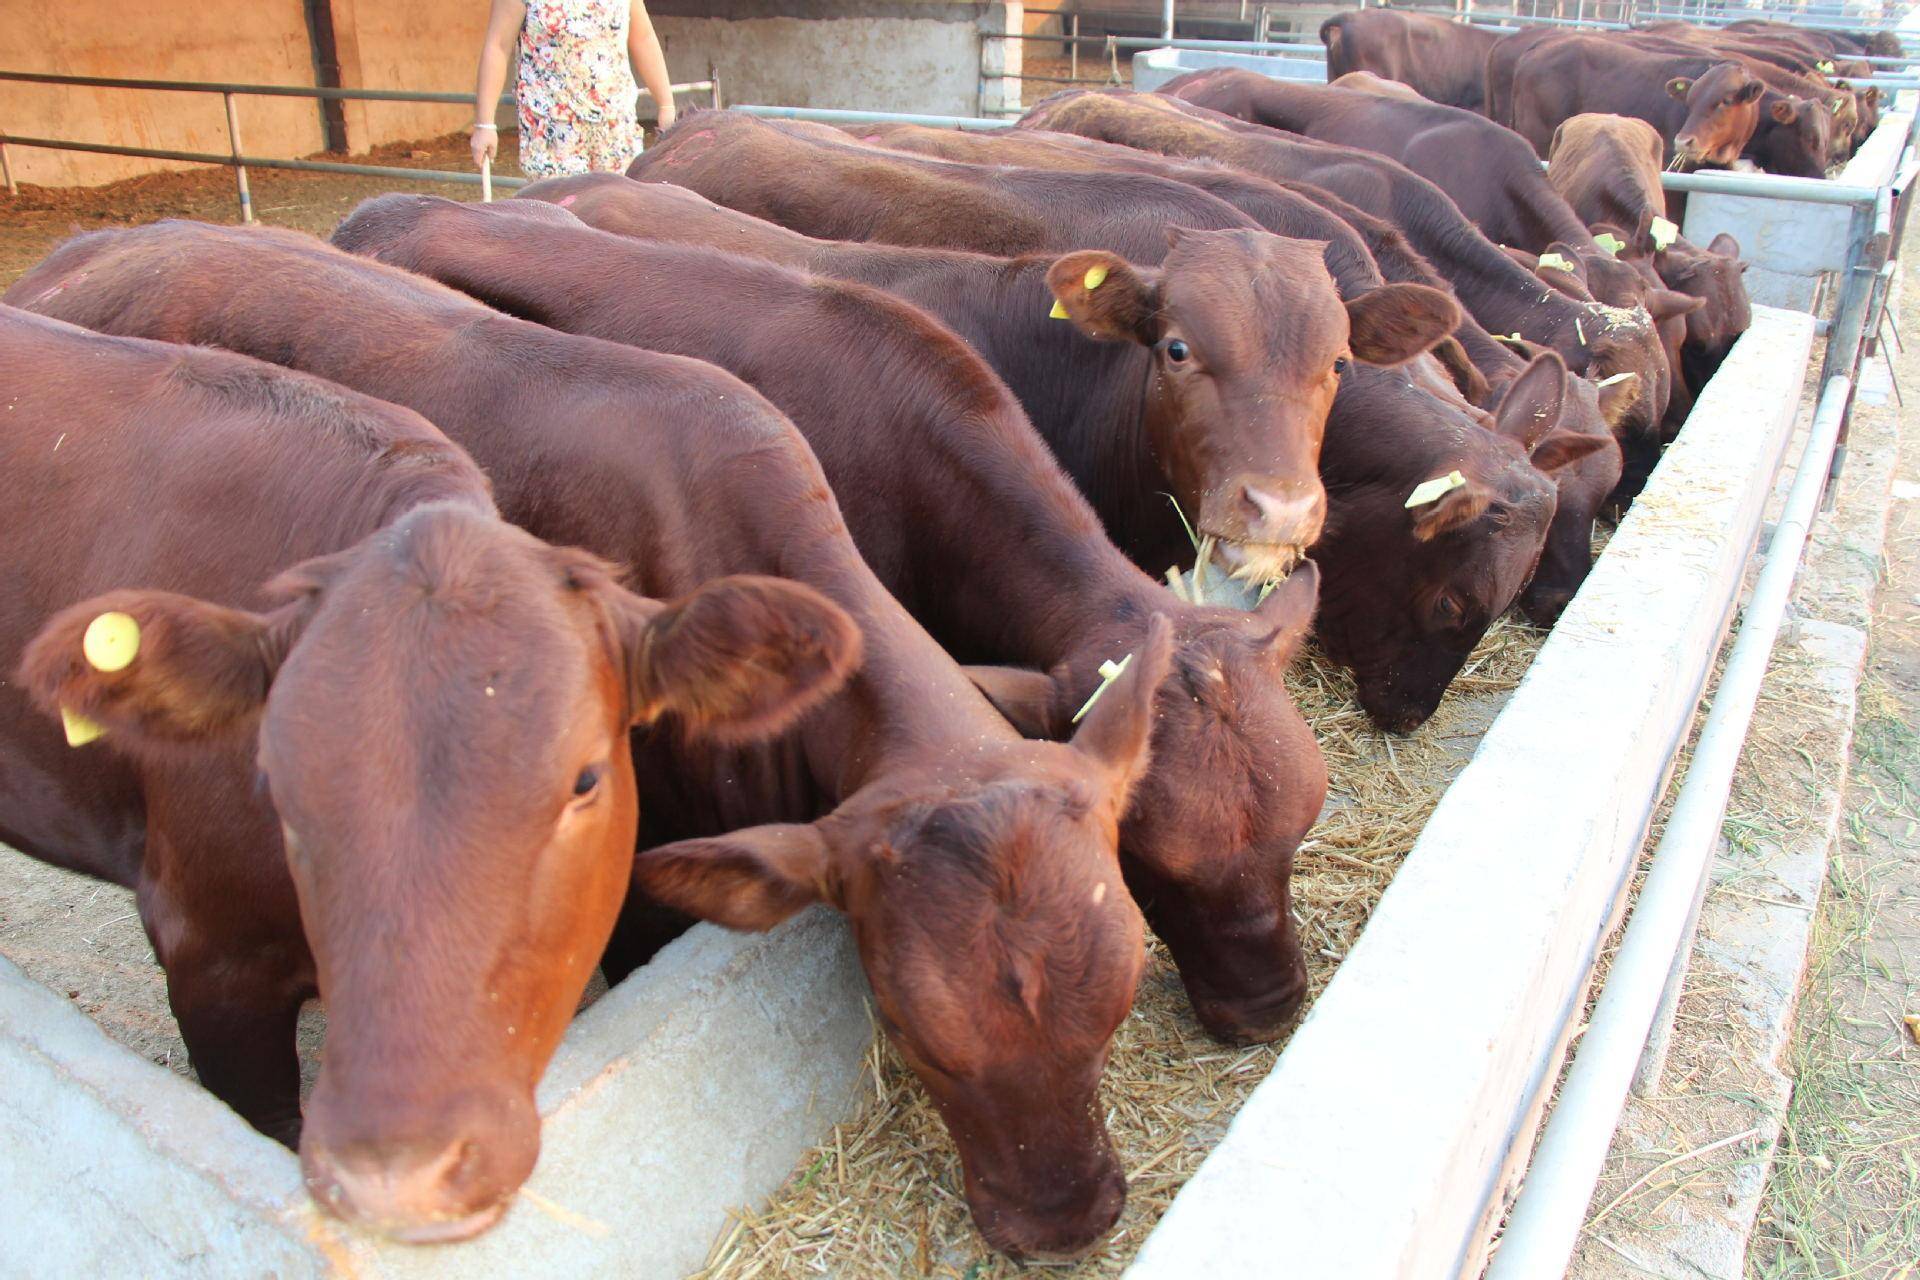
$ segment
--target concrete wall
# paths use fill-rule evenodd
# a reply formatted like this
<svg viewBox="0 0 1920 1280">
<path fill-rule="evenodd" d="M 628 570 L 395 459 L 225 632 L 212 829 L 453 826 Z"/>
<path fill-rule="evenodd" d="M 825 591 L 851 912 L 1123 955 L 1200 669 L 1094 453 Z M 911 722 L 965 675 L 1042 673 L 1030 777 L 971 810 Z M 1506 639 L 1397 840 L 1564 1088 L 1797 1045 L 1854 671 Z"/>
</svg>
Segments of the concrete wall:
<svg viewBox="0 0 1920 1280">
<path fill-rule="evenodd" d="M 949 3 L 939 0 L 655 0 L 649 6 L 675 80 L 705 78 L 709 63 L 718 69 L 728 102 L 895 111 L 970 116 L 1017 102 L 998 81 L 1020 72 L 1020 42 L 993 41 L 982 51 L 982 30 L 1019 30 L 1024 19 L 1021 4 Z M 983 103 L 983 52 L 990 61 Z"/>
<path fill-rule="evenodd" d="M 410 0 L 398 5 L 389 0 L 330 0 L 343 86 L 440 92 L 472 92 L 489 6 L 479 0 Z M 350 150 L 358 153 L 388 142 L 433 137 L 465 129 L 474 119 L 472 109 L 465 105 L 348 102 L 344 106 Z M 511 67 L 506 90 L 512 91 Z"/>
<path fill-rule="evenodd" d="M 301 0 L 204 0 L 196 5 L 127 3 L 123 0 L 62 0 L 58 3 L 9 3 L 0 8 L 0 67 L 11 70 L 106 77 L 312 85 L 315 79 Z M 218 96 L 0 83 L 0 129 L 10 134 L 163 149 L 227 152 L 228 146 L 222 102 Z M 242 135 L 248 148 L 265 155 L 300 155 L 324 145 L 318 104 L 303 99 L 241 99 Z M 12 147 L 9 156 L 17 181 L 54 186 L 99 184 L 181 165 L 132 158 Z"/>
</svg>

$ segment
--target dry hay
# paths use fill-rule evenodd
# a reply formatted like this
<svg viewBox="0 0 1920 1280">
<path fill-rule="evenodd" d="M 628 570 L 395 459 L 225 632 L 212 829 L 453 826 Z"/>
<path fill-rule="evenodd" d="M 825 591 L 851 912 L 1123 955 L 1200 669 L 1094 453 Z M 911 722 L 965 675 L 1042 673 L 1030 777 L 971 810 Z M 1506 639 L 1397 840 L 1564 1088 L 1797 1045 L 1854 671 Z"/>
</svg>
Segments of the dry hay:
<svg viewBox="0 0 1920 1280">
<path fill-rule="evenodd" d="M 876 1036 L 859 1111 L 798 1163 L 795 1173 L 762 1213 L 740 1215 L 716 1244 L 698 1280 L 807 1276 L 987 1279 L 1017 1275 L 1022 1269 L 990 1249 L 973 1228 L 962 1195 L 958 1158 L 936 1113 L 899 1057 Z M 1327 808 L 1299 854 L 1293 881 L 1314 998 L 1324 989 L 1446 788 L 1535 654 L 1544 635 L 1510 619 L 1499 622 L 1477 648 L 1433 720 L 1410 737 L 1391 738 L 1373 727 L 1356 705 L 1351 678 L 1313 652 L 1294 665 L 1288 684 L 1324 751 L 1332 780 Z M 1126 1212 L 1106 1241 L 1076 1264 L 1036 1264 L 1033 1269 L 1074 1277 L 1115 1276 L 1125 1269 L 1174 1196 L 1222 1135 L 1241 1102 L 1272 1068 L 1280 1045 L 1233 1049 L 1208 1039 L 1196 1022 L 1165 950 L 1154 941 L 1135 1007 L 1117 1035 L 1103 1090 L 1107 1122 L 1130 1182 Z"/>
</svg>

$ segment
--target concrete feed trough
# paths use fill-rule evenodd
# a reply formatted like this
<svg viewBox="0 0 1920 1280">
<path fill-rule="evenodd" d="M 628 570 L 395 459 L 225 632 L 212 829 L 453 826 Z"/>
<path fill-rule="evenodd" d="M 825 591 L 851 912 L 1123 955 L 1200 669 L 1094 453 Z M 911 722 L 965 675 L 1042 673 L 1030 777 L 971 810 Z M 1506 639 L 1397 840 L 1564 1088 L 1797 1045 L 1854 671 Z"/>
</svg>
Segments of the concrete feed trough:
<svg viewBox="0 0 1920 1280">
<path fill-rule="evenodd" d="M 1758 525 L 1760 506 L 1792 421 L 1813 334 L 1809 316 L 1761 309 L 1605 555 L 1430 823 L 1330 988 L 1146 1246 L 1130 1275 L 1186 1276 L 1205 1266 L 1238 1275 L 1282 1255 L 1303 1275 L 1451 1275 L 1474 1256 L 1510 1150 L 1524 1133 L 1701 687 Z M 305 1198 L 296 1161 L 194 1085 L 114 1044 L 74 1006 L 0 963 L 0 1184 L 15 1210 L 0 1214 L 0 1256 L 114 1262 L 137 1256 L 148 1275 L 509 1274 L 529 1257 L 579 1276 L 677 1275 L 700 1267 L 732 1208 L 762 1202 L 852 1107 L 873 1032 L 852 947 L 838 918 L 817 910 L 764 937 L 698 927 L 576 1019 L 540 1088 L 544 1151 L 528 1190 L 496 1230 L 467 1245 L 423 1249 L 373 1242 L 318 1213 Z"/>
</svg>

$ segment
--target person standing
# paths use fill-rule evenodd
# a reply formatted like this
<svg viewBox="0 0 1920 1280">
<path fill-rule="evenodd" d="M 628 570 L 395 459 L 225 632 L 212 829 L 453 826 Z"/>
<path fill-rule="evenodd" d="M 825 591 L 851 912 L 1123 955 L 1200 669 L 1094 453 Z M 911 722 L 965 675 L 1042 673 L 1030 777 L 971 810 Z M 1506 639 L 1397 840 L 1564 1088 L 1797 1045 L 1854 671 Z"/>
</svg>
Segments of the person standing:
<svg viewBox="0 0 1920 1280">
<path fill-rule="evenodd" d="M 476 166 L 497 156 L 498 130 L 493 117 L 505 82 L 508 57 L 517 40 L 519 57 L 516 89 L 521 170 L 529 177 L 542 178 L 598 171 L 622 172 L 642 148 L 642 133 L 636 117 L 637 80 L 648 88 L 657 106 L 660 129 L 673 124 L 675 109 L 664 54 L 642 0 L 494 0 L 480 56 L 471 147 Z"/>
</svg>

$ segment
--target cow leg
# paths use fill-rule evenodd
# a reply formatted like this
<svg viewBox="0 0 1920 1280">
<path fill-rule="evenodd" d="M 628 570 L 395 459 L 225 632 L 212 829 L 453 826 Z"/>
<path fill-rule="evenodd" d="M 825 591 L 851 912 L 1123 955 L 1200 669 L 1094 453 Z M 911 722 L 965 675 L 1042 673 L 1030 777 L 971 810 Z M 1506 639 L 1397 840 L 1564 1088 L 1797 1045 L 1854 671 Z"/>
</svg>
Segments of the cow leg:
<svg viewBox="0 0 1920 1280">
<path fill-rule="evenodd" d="M 312 963 L 297 921 L 272 908 L 261 888 L 210 879 L 174 886 L 166 868 L 181 866 L 173 841 L 150 835 L 149 856 L 136 892 L 142 921 L 167 978 L 169 1002 L 200 1084 L 263 1133 L 291 1147 L 297 1145 L 300 1129 L 300 1070 L 294 1034 L 301 1006 L 314 989 Z M 234 895 L 251 890 L 258 913 L 233 910 Z"/>
<path fill-rule="evenodd" d="M 259 1131 L 289 1147 L 297 1147 L 301 1128 L 300 1073 L 295 1034 L 302 1001 L 279 990 L 260 990 L 251 982 L 237 985 L 230 980 L 231 958 L 207 965 L 168 969 L 169 999 L 200 1083 Z"/>
</svg>

